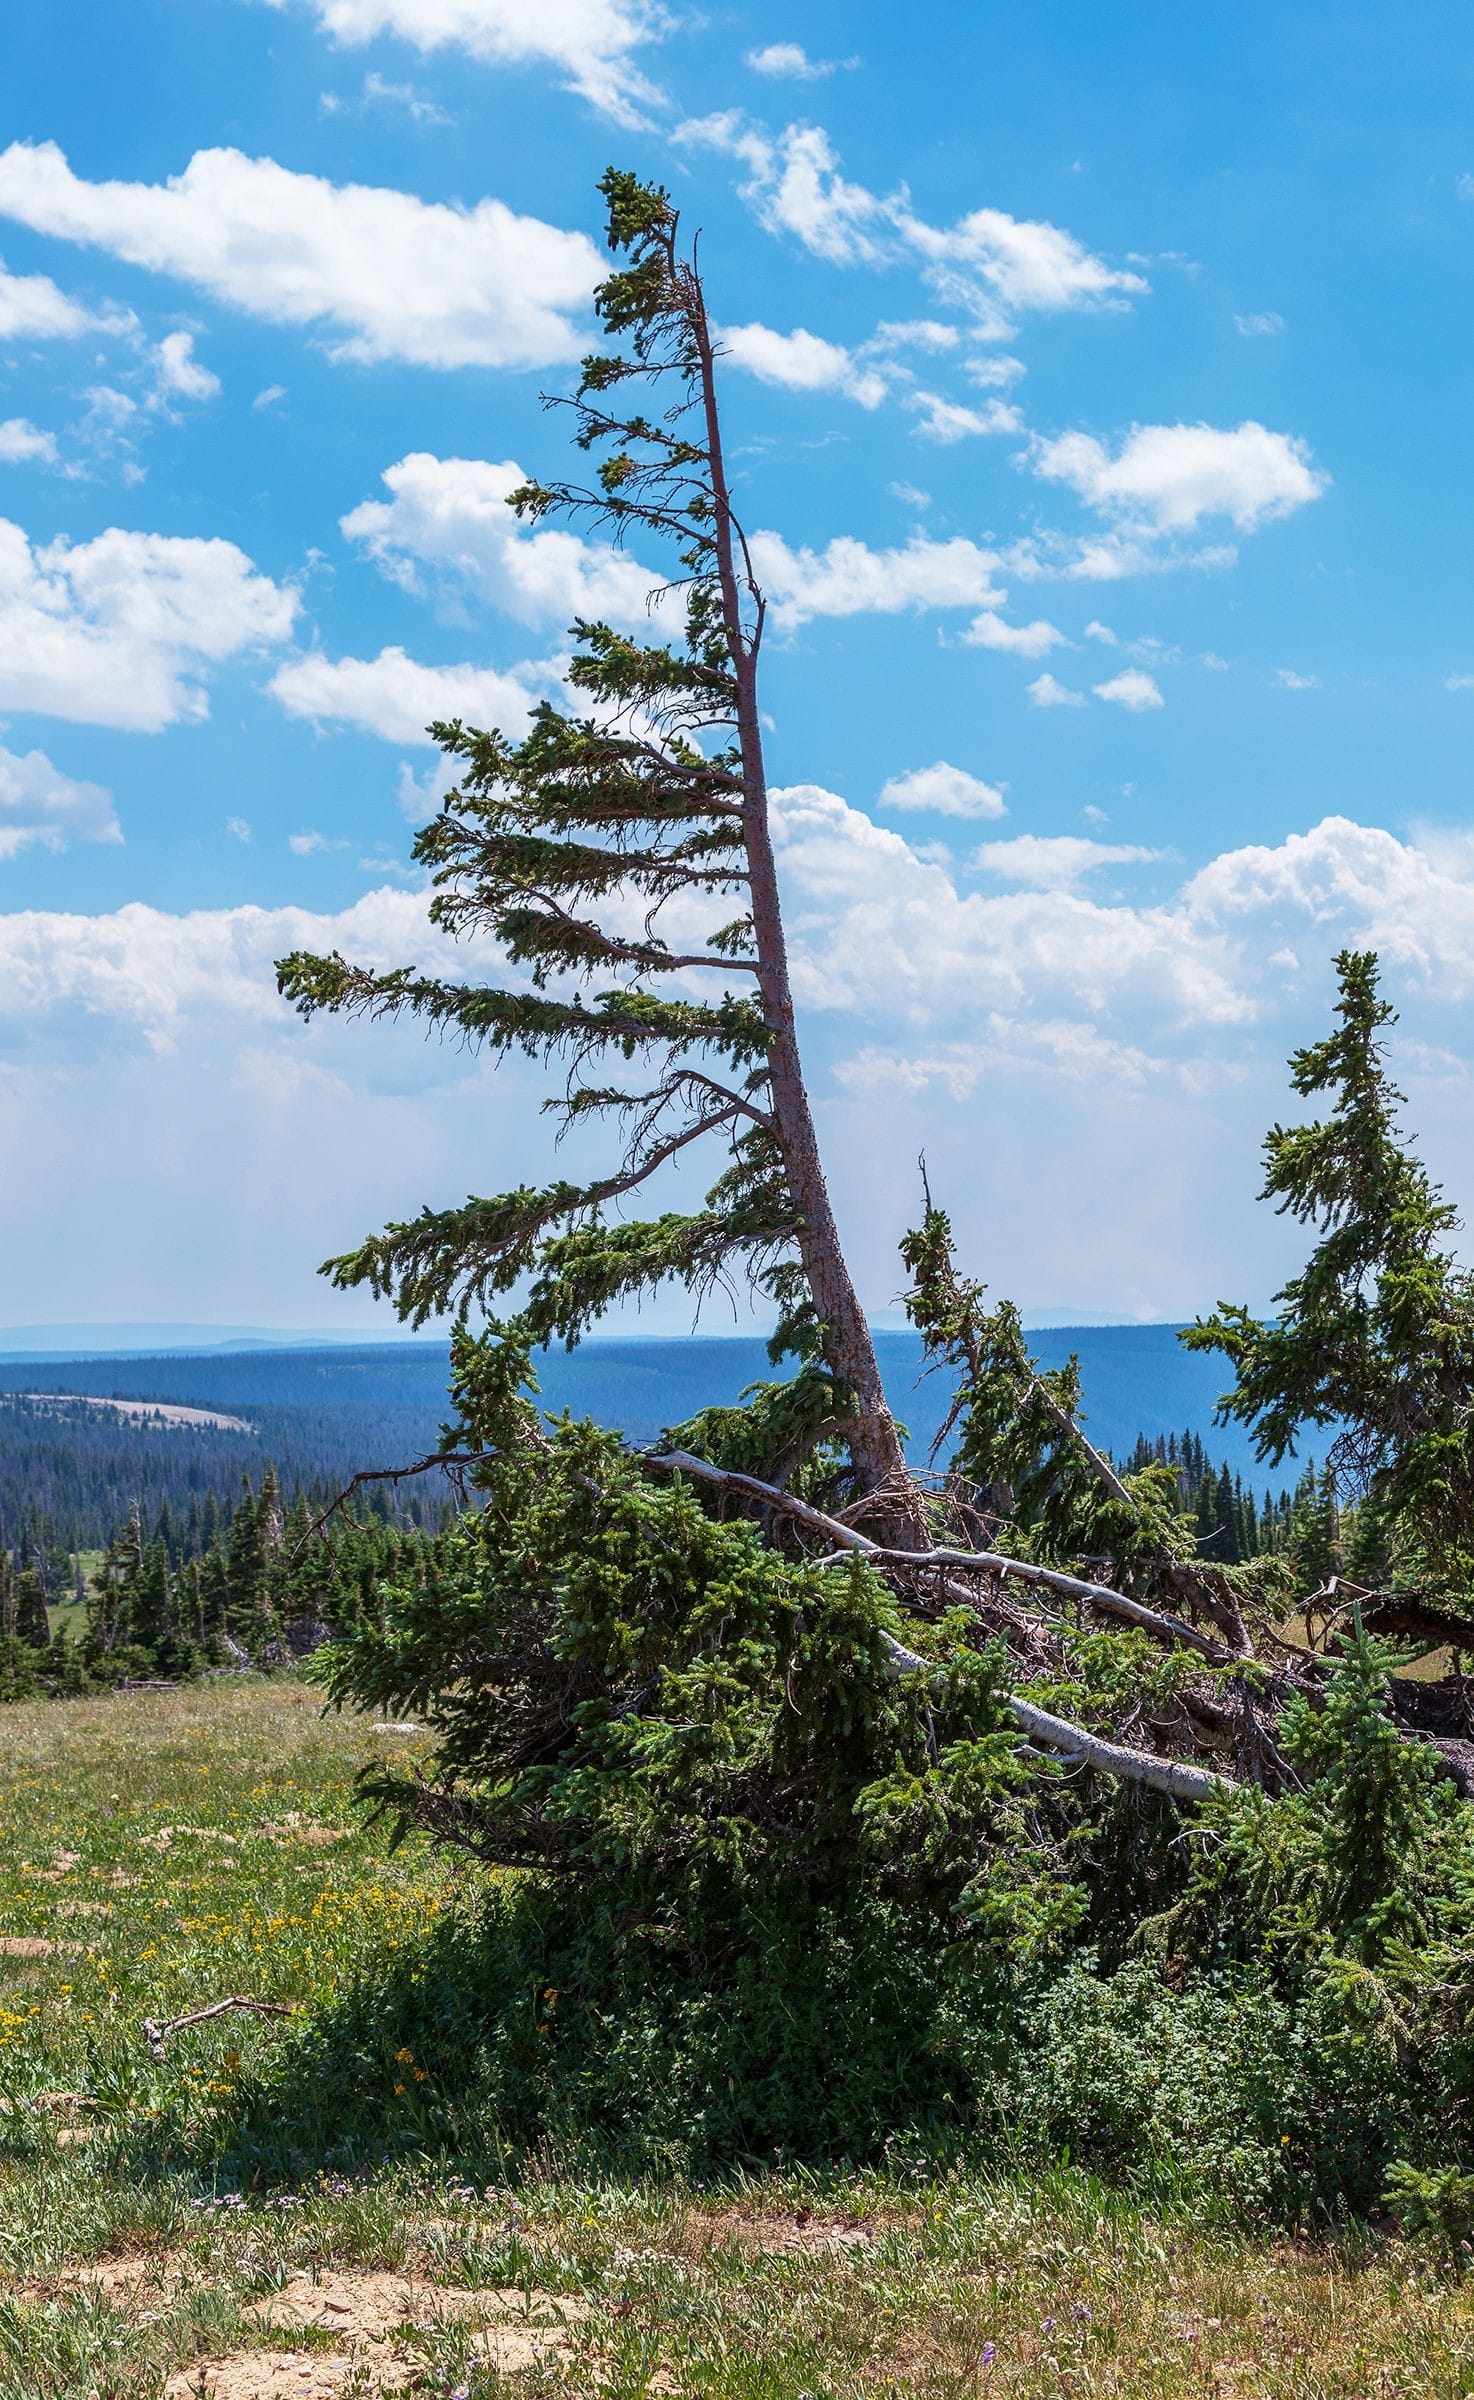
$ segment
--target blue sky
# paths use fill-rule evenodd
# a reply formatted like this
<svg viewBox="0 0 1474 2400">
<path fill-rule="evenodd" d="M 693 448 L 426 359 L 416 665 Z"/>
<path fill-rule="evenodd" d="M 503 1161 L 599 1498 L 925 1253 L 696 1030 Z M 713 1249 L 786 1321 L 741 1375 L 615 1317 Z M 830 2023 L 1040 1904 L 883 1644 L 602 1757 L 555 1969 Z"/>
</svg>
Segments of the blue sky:
<svg viewBox="0 0 1474 2400">
<path fill-rule="evenodd" d="M 533 1080 L 399 1037 L 295 1024 L 272 997 L 270 959 L 302 938 L 381 959 L 430 954 L 407 844 L 436 767 L 417 731 L 432 712 L 507 721 L 558 680 L 567 616 L 590 601 L 639 619 L 643 566 L 520 533 L 500 503 L 518 468 L 557 472 L 561 432 L 538 398 L 569 383 L 599 266 L 596 176 L 613 159 L 665 179 L 702 235 L 710 302 L 726 333 L 728 429 L 776 618 L 764 689 L 812 1077 L 838 1200 L 871 1307 L 890 1304 L 922 1146 L 977 1271 L 1040 1313 L 1175 1317 L 1226 1294 L 1264 1301 L 1295 1251 L 1253 1202 L 1258 1136 L 1281 1103 L 1284 1051 L 1323 1022 L 1335 947 L 1375 942 L 1405 1021 L 1402 1072 L 1433 1168 L 1468 1201 L 1474 874 L 1469 758 L 1474 682 L 1469 570 L 1474 183 L 1470 46 L 1462 12 L 1070 6 L 662 10 L 617 0 L 10 0 L 0 57 L 0 1324 L 85 1316 L 349 1325 L 368 1312 L 314 1282 L 315 1261 L 387 1214 L 536 1173 L 543 1146 Z"/>
</svg>

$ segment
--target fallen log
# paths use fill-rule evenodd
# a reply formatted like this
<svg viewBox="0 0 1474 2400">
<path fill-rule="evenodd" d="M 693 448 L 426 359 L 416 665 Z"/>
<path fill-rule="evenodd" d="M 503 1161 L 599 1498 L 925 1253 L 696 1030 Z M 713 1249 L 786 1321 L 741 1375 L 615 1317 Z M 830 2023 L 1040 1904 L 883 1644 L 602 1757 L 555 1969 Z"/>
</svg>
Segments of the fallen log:
<svg viewBox="0 0 1474 2400">
<path fill-rule="evenodd" d="M 1115 1779 L 1140 1783 L 1182 1801 L 1202 1801 L 1238 1788 L 1231 1777 L 1110 1741 L 1045 1710 L 1018 1695 L 1005 1694 L 1005 1702 L 1018 1725 L 1031 1741 L 1060 1757 L 1062 1763 L 1084 1765 Z M 882 1637 L 897 1674 L 929 1674 L 935 1678 L 946 1673 L 937 1663 L 909 1649 L 887 1633 Z"/>
</svg>

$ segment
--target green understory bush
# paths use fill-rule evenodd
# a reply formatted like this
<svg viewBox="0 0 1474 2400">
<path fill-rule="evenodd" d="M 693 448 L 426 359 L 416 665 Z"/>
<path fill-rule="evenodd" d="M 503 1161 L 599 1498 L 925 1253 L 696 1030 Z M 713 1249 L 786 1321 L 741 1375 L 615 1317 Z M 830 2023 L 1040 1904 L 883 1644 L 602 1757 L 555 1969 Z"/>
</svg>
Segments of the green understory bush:
<svg viewBox="0 0 1474 2400">
<path fill-rule="evenodd" d="M 521 1875 L 497 1879 L 466 1918 L 434 1935 L 393 1981 L 367 1984 L 293 2040 L 278 2069 L 257 2091 L 231 2175 L 315 2153 L 326 2125 L 345 2167 L 393 2150 L 508 2165 L 550 2151 L 608 2172 L 711 2175 L 777 2160 L 865 2166 L 902 2151 L 930 2161 L 1009 2159 L 1037 2168 L 1062 2159 L 1214 2212 L 1293 2224 L 1375 2208 L 1410 2149 L 1434 2177 L 1451 2150 L 1470 2156 L 1469 2048 L 1406 2057 L 1346 2014 L 1333 1987 L 1289 1992 L 1263 1972 L 1206 1968 L 1171 1979 L 1146 1958 L 1105 1973 L 1090 1951 L 1033 1971 L 991 1963 L 979 1947 L 885 1904 L 788 1910 L 749 1920 L 725 1952 L 679 1955 L 590 1907 L 588 1896 Z M 405 2085 L 405 2054 L 425 2070 L 425 2083 Z"/>
<path fill-rule="evenodd" d="M 1469 1817 L 1427 1750 L 1396 1737 L 1383 1705 L 1392 1652 L 1352 1637 L 1322 1706 L 1290 1706 L 1279 1731 L 1297 1786 L 1276 1799 L 1246 1787 L 1185 1818 L 1165 1799 L 1026 1756 L 1006 1707 L 1007 1662 L 954 1615 L 921 1625 L 860 1562 L 828 1569 L 776 1553 L 750 1521 L 723 1522 L 682 1479 L 656 1475 L 595 1427 L 564 1422 L 544 1440 L 509 1442 L 485 1476 L 484 1507 L 438 1543 L 431 1572 L 395 1586 L 313 1665 L 336 1704 L 416 1716 L 436 1737 L 433 1773 L 378 1770 L 366 1787 L 374 1806 L 465 1849 L 491 1871 L 395 1984 L 363 1989 L 295 2037 L 250 2123 L 261 2155 L 285 2158 L 326 2113 L 350 2151 L 431 2143 L 461 2154 L 553 2144 L 630 2167 L 712 2172 L 750 2160 L 875 2161 L 900 2142 L 925 2154 L 1059 2157 L 1277 2221 L 1377 2206 L 1394 2167 L 1423 2175 L 1474 2168 L 1474 1848 Z M 1035 1698 L 1108 1727 L 1126 1690 L 1168 1706 L 1178 1663 L 1127 1632 L 1074 1640 L 1068 1681 L 1029 1686 Z M 888 1634 L 933 1657 L 935 1674 L 895 1674 Z M 391 2061 L 411 2052 L 425 2078 L 398 2092 Z"/>
</svg>

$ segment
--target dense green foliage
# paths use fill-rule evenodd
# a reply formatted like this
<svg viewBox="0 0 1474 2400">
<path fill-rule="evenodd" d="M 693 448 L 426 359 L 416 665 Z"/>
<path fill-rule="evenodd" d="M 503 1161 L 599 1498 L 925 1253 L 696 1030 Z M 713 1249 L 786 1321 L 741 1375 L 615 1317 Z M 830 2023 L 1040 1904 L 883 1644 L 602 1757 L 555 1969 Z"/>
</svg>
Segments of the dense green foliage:
<svg viewBox="0 0 1474 2400">
<path fill-rule="evenodd" d="M 993 1698 L 1000 1661 L 946 1629 L 939 1688 L 893 1677 L 880 1633 L 899 1625 L 894 1599 L 861 1563 L 830 1571 L 779 1556 L 750 1522 L 718 1523 L 679 1479 L 656 1485 L 608 1434 L 569 1422 L 544 1443 L 513 1449 L 486 1472 L 483 1510 L 438 1544 L 429 1574 L 383 1593 L 384 1620 L 365 1617 L 316 1664 L 333 1697 L 412 1714 L 433 1726 L 449 1802 L 389 1780 L 376 1796 L 409 1807 L 490 1862 L 611 1880 L 653 1939 L 688 1939 L 692 1912 L 719 1925 L 748 1907 L 782 1906 L 790 1889 L 838 1899 L 865 1881 L 922 1895 L 936 1876 L 939 1905 L 964 1905 L 965 1859 L 988 1821 L 1030 1787 Z"/>
</svg>

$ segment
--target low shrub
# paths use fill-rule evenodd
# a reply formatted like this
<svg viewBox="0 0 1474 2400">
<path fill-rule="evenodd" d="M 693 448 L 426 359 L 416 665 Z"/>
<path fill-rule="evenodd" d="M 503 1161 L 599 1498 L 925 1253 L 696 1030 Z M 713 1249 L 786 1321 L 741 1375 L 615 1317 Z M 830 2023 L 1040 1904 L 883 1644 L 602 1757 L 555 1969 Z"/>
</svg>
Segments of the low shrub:
<svg viewBox="0 0 1474 2400">
<path fill-rule="evenodd" d="M 1474 1850 L 1469 1817 L 1425 1750 L 1394 1735 L 1383 1705 L 1391 1654 L 1358 1635 L 1318 1705 L 1294 1704 L 1280 1722 L 1292 1789 L 1230 1791 L 1187 1822 L 1159 1795 L 1064 1772 L 1024 1753 L 1006 1707 L 1003 1659 L 954 1614 L 903 1631 L 935 1659 L 935 1674 L 897 1676 L 886 1638 L 901 1629 L 893 1595 L 858 1562 L 830 1569 L 777 1553 L 750 1521 L 722 1522 L 679 1480 L 653 1478 L 607 1434 L 564 1423 L 545 1446 L 511 1445 L 488 1475 L 486 1505 L 437 1546 L 433 1572 L 395 1587 L 314 1665 L 334 1702 L 423 1719 L 438 1745 L 430 1772 L 376 1771 L 365 1787 L 371 1804 L 466 1850 L 491 1869 L 479 1899 L 389 1986 L 366 1987 L 302 2035 L 260 2105 L 253 2141 L 326 2107 L 361 2144 L 568 2145 L 629 2166 L 706 2172 L 747 2159 L 876 2160 L 898 2139 L 940 2156 L 1007 2147 L 1038 2162 L 1065 2155 L 1130 2179 L 1192 2187 L 1204 2204 L 1282 2220 L 1375 2205 L 1396 2161 L 1421 2174 L 1474 2165 Z M 1172 1668 L 1133 1635 L 1094 1634 L 1072 1646 L 1071 1713 L 1105 1718 Z"/>
</svg>

